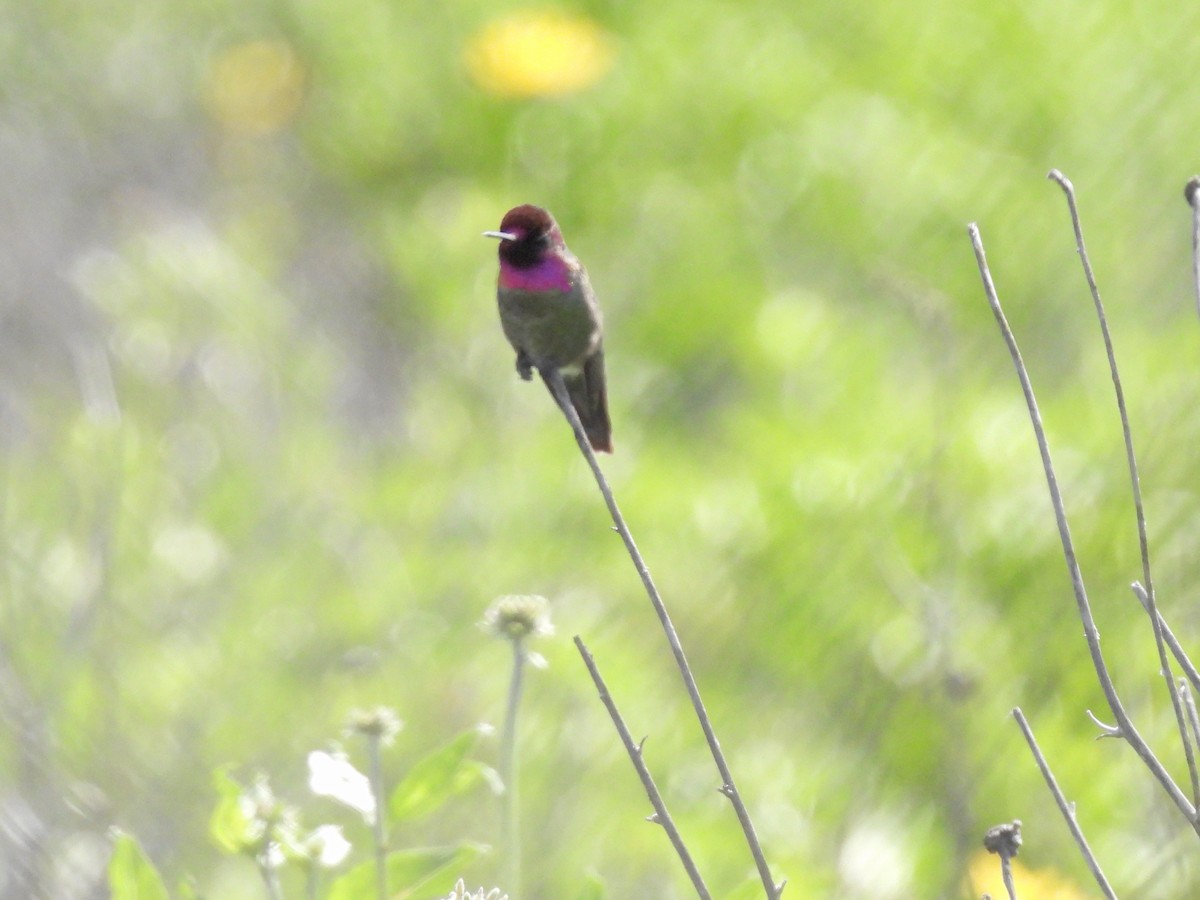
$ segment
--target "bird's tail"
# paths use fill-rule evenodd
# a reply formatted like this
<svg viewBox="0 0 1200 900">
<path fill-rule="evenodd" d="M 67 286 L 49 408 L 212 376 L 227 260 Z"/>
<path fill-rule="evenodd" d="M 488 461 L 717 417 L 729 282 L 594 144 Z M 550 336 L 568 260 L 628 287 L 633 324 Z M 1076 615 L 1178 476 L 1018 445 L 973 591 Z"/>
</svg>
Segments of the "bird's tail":
<svg viewBox="0 0 1200 900">
<path fill-rule="evenodd" d="M 563 380 L 571 401 L 578 415 L 589 443 L 595 451 L 612 453 L 613 449 L 607 401 L 603 354 L 599 349 L 585 360 L 580 371 L 563 375 Z"/>
<path fill-rule="evenodd" d="M 597 451 L 611 453 L 613 449 L 611 435 L 611 425 L 608 413 L 605 392 L 602 385 L 598 397 L 583 376 L 565 379 L 568 392 L 582 424 L 586 435 L 593 449 Z"/>
</svg>

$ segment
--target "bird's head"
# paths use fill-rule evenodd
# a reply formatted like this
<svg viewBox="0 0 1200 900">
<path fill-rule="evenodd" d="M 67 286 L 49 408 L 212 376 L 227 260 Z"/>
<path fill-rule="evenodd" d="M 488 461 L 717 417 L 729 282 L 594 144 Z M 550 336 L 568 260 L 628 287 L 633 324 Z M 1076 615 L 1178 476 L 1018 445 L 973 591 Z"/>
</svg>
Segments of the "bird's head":
<svg viewBox="0 0 1200 900">
<path fill-rule="evenodd" d="M 565 247 L 559 227 L 550 213 L 541 207 L 526 204 L 510 209 L 504 216 L 497 231 L 484 231 L 484 236 L 500 240 L 499 255 L 502 260 L 518 268 L 535 266 L 549 254 Z"/>
</svg>

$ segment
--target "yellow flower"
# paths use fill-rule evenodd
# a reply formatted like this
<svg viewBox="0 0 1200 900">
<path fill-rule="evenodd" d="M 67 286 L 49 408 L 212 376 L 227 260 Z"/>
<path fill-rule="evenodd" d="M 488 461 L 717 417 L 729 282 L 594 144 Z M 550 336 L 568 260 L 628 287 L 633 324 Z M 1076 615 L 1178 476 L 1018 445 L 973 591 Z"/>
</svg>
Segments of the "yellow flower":
<svg viewBox="0 0 1200 900">
<path fill-rule="evenodd" d="M 580 90 L 598 81 L 610 68 L 614 52 L 611 40 L 593 20 L 559 11 L 549 10 L 541 12 L 520 12 L 493 21 L 484 26 L 469 39 L 464 51 L 464 59 L 469 75 L 483 90 L 500 96 L 523 97 L 558 95 Z"/>
<path fill-rule="evenodd" d="M 253 134 L 266 134 L 283 128 L 297 113 L 304 94 L 305 73 L 299 59 L 288 44 L 279 40 L 257 40 L 236 45 L 226 49 L 213 60 L 207 76 L 206 93 L 207 105 L 212 115 L 222 126 L 231 131 Z"/>
<path fill-rule="evenodd" d="M 1023 900 L 1084 900 L 1088 895 L 1073 882 L 1053 868 L 1033 869 L 1014 859 L 1011 863 L 1013 877 L 1018 896 Z M 999 857 L 981 849 L 971 860 L 968 867 L 968 886 L 973 896 L 980 896 L 985 892 L 995 899 L 1009 896 L 1002 882 Z"/>
</svg>

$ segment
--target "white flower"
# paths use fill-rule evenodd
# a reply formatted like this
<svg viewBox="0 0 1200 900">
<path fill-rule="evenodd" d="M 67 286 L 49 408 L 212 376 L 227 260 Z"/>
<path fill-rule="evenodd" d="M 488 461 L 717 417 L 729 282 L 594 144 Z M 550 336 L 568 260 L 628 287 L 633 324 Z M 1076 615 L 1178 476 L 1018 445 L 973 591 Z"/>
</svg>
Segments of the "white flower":
<svg viewBox="0 0 1200 900">
<path fill-rule="evenodd" d="M 317 827 L 307 840 L 307 849 L 315 862 L 325 868 L 332 868 L 341 864 L 347 857 L 352 846 L 344 837 L 341 826 L 333 825 L 322 825 Z"/>
<path fill-rule="evenodd" d="M 466 886 L 464 882 L 460 877 L 451 893 L 445 900 L 508 900 L 508 895 L 501 892 L 497 887 L 487 891 L 481 887 L 475 892 L 471 892 Z"/>
<path fill-rule="evenodd" d="M 387 707 L 379 706 L 372 709 L 351 711 L 348 732 L 357 733 L 379 740 L 383 746 L 389 746 L 404 725 L 393 710 Z"/>
<path fill-rule="evenodd" d="M 368 824 L 374 824 L 376 812 L 376 804 L 369 779 L 352 765 L 343 753 L 330 753 L 322 751 L 313 751 L 308 755 L 309 785 L 314 794 L 330 797 L 359 812 Z"/>
<path fill-rule="evenodd" d="M 282 847 L 277 841 L 271 841 L 263 851 L 259 854 L 258 858 L 261 865 L 268 869 L 276 870 L 282 868 L 286 861 L 286 857 Z"/>
<path fill-rule="evenodd" d="M 537 595 L 505 595 L 496 599 L 486 610 L 481 626 L 496 636 L 511 640 L 521 640 L 527 637 L 537 637 L 553 634 L 554 630 L 549 613 L 549 604 L 545 597 Z"/>
</svg>

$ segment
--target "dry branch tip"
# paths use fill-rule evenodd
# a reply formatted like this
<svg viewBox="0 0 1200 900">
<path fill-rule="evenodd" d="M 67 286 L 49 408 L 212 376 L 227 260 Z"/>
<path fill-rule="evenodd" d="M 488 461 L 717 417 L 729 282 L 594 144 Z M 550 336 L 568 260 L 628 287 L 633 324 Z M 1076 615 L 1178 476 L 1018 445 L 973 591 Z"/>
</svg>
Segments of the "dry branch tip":
<svg viewBox="0 0 1200 900">
<path fill-rule="evenodd" d="M 1184 196 L 1189 205 L 1196 209 L 1197 206 L 1197 191 L 1200 190 L 1200 176 L 1192 176 L 1187 182 L 1184 189 Z"/>
<path fill-rule="evenodd" d="M 1021 833 L 1022 822 L 1018 819 L 1014 819 L 1011 823 L 1003 823 L 988 829 L 983 838 L 983 845 L 988 852 L 1007 858 L 1015 857 L 1018 853 L 1023 841 Z"/>
</svg>

